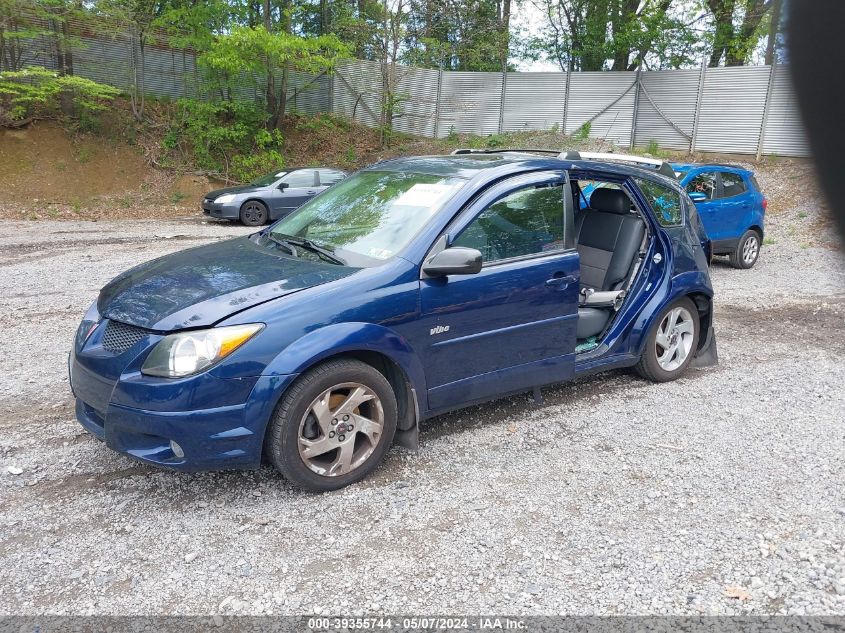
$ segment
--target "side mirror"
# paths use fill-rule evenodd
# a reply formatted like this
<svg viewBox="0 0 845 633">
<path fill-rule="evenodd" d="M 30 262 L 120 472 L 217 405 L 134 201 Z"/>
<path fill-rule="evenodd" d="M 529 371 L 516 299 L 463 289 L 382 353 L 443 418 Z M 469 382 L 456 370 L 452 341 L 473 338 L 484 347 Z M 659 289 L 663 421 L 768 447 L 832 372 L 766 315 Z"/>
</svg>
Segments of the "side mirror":
<svg viewBox="0 0 845 633">
<path fill-rule="evenodd" d="M 289 187 L 290 186 L 289 183 L 283 182 L 279 184 L 278 187 L 279 190 L 283 190 Z"/>
<path fill-rule="evenodd" d="M 443 250 L 434 255 L 423 265 L 422 270 L 428 277 L 440 277 L 450 275 L 460 275 L 477 274 L 482 268 L 482 253 L 475 249 L 463 247 L 451 247 Z"/>
<path fill-rule="evenodd" d="M 702 192 L 690 192 L 689 195 L 690 199 L 694 201 L 694 202 L 705 201 L 707 200 L 707 195 Z"/>
</svg>

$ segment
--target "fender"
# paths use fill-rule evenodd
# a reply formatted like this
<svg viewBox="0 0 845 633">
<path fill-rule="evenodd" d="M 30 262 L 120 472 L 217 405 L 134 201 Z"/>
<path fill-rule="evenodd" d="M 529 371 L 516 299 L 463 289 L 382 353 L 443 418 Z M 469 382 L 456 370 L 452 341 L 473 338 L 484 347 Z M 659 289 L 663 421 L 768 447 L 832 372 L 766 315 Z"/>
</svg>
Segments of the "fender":
<svg viewBox="0 0 845 633">
<path fill-rule="evenodd" d="M 369 351 L 381 353 L 399 366 L 417 394 L 427 394 L 425 376 L 421 361 L 406 339 L 389 328 L 377 324 L 360 322 L 347 322 L 330 325 L 310 332 L 288 345 L 265 369 L 263 375 L 283 375 L 300 374 L 324 359 L 346 352 L 361 351 Z"/>
<path fill-rule="evenodd" d="M 670 288 L 665 294 L 660 292 L 656 293 L 654 297 L 641 312 L 634 327 L 641 333 L 636 345 L 637 358 L 642 355 L 647 339 L 647 334 L 665 308 L 680 298 L 693 293 L 702 294 L 708 297 L 712 314 L 712 291 L 704 291 L 709 287 L 707 275 L 700 271 L 688 271 L 676 275 L 672 278 Z M 709 337 L 709 332 L 700 332 L 699 350 L 704 341 L 704 337 Z M 648 314 L 647 319 L 642 315 Z"/>
</svg>

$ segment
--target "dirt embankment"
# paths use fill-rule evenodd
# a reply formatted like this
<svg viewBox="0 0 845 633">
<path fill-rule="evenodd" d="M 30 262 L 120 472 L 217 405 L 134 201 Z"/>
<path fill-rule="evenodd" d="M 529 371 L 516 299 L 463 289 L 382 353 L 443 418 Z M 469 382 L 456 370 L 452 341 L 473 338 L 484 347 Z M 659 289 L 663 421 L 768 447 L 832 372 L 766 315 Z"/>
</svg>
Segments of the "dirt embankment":
<svg viewBox="0 0 845 633">
<path fill-rule="evenodd" d="M 147 162 L 139 145 L 131 145 L 117 135 L 111 137 L 71 134 L 55 123 L 41 122 L 21 130 L 0 130 L 0 219 L 22 220 L 57 219 L 173 218 L 198 214 L 201 195 L 224 184 L 196 174 L 152 168 Z M 625 152 L 599 140 L 580 141 L 556 132 L 533 132 L 499 135 L 494 138 L 464 137 L 437 140 L 397 136 L 386 150 L 381 148 L 378 131 L 327 117 L 289 117 L 284 133 L 286 162 L 292 166 L 325 165 L 353 170 L 388 157 L 448 153 L 458 146 L 482 147 L 494 142 L 499 146 L 579 149 Z M 754 170 L 769 200 L 767 240 L 770 244 L 785 240 L 803 245 L 835 246 L 836 241 L 816 183 L 813 165 L 808 160 L 773 159 L 751 162 L 732 157 L 729 162 L 738 163 Z M 665 158 L 706 162 L 714 157 L 670 155 L 661 151 Z"/>
</svg>

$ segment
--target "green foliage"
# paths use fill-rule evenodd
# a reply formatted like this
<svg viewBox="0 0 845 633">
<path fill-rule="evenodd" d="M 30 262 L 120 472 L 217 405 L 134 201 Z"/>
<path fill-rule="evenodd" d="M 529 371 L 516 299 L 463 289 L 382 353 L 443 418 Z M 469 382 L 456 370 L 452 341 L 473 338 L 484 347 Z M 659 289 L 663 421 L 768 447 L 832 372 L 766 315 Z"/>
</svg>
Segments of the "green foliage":
<svg viewBox="0 0 845 633">
<path fill-rule="evenodd" d="M 446 142 L 450 145 L 457 145 L 460 141 L 460 137 L 456 131 L 454 126 L 450 126 L 449 132 L 445 138 Z"/>
<path fill-rule="evenodd" d="M 185 194 L 180 191 L 173 191 L 170 196 L 171 203 L 176 204 L 180 202 L 186 197 Z"/>
<path fill-rule="evenodd" d="M 645 149 L 645 152 L 653 156 L 658 156 L 660 150 L 658 142 L 654 139 L 650 139 Z"/>
<path fill-rule="evenodd" d="M 164 137 L 163 144 L 165 149 L 179 152 L 185 162 L 191 162 L 202 169 L 222 173 L 236 180 L 247 181 L 257 176 L 281 167 L 284 163 L 281 147 L 283 142 L 282 134 L 277 128 L 269 131 L 264 127 L 268 114 L 255 104 L 240 102 L 208 102 L 186 99 L 176 102 L 171 125 Z"/>
<path fill-rule="evenodd" d="M 496 148 L 504 146 L 506 142 L 506 140 L 504 136 L 500 134 L 493 134 L 488 136 L 486 140 L 486 146 L 489 148 Z"/>
<path fill-rule="evenodd" d="M 72 116 L 92 118 L 120 93 L 119 89 L 76 76 L 60 75 L 43 67 L 31 66 L 19 71 L 0 73 L 0 124 L 28 119 L 49 118 L 57 118 L 64 114 Z"/>
<path fill-rule="evenodd" d="M 198 57 L 198 63 L 205 71 L 209 81 L 219 93 L 229 95 L 236 86 L 242 85 L 245 79 L 265 97 L 265 105 L 274 126 L 284 113 L 286 96 L 283 90 L 284 81 L 278 81 L 288 69 L 315 73 L 332 69 L 338 60 L 349 56 L 350 49 L 333 34 L 307 38 L 284 32 L 269 32 L 263 27 L 236 26 L 229 33 L 216 37 L 207 50 Z"/>
<path fill-rule="evenodd" d="M 587 121 L 581 126 L 578 129 L 573 136 L 575 139 L 584 141 L 588 139 L 591 131 L 591 122 Z"/>
</svg>

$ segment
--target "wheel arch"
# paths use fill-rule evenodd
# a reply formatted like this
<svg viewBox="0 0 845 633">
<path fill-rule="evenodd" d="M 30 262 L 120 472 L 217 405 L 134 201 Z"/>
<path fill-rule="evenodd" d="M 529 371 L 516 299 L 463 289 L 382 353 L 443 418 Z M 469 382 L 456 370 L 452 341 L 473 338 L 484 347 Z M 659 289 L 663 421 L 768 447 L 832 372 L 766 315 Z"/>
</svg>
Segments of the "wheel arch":
<svg viewBox="0 0 845 633">
<path fill-rule="evenodd" d="M 757 232 L 759 236 L 761 243 L 764 238 L 764 232 L 763 228 L 759 225 L 755 223 L 748 227 L 748 230 L 751 230 Z"/>
<path fill-rule="evenodd" d="M 290 344 L 268 365 L 265 373 L 280 375 L 300 375 L 327 361 L 339 358 L 353 358 L 372 366 L 384 375 L 393 388 L 399 408 L 397 426 L 398 431 L 413 431 L 414 440 L 422 406 L 418 399 L 425 396 L 425 380 L 421 362 L 405 338 L 386 327 L 374 324 L 349 322 L 330 326 L 313 331 Z M 274 412 L 287 389 L 286 385 L 273 394 L 273 408 Z M 397 433 L 397 443 L 403 443 Z"/>
<path fill-rule="evenodd" d="M 684 296 L 692 300 L 697 309 L 699 318 L 699 337 L 696 352 L 701 351 L 707 342 L 707 333 L 712 325 L 713 308 L 712 297 L 702 292 L 693 292 Z"/>
</svg>

